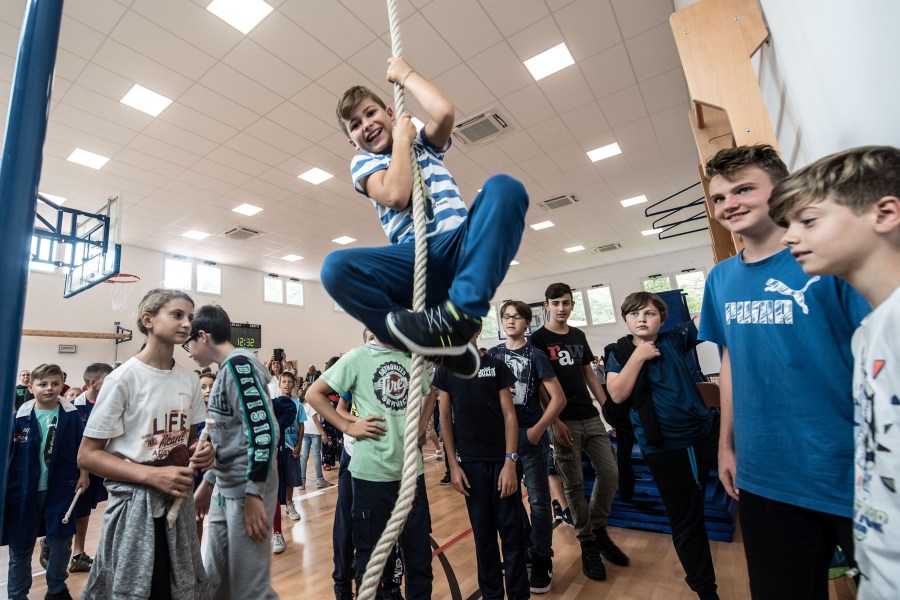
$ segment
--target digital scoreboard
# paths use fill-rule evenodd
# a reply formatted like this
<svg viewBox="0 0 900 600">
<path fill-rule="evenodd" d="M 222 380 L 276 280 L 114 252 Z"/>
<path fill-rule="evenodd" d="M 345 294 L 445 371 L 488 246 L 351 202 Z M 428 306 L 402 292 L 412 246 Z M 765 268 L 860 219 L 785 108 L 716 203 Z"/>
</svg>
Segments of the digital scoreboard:
<svg viewBox="0 0 900 600">
<path fill-rule="evenodd" d="M 251 349 L 261 349 L 261 325 L 257 324 L 239 323 L 231 323 L 231 341 L 234 346 Z"/>
</svg>

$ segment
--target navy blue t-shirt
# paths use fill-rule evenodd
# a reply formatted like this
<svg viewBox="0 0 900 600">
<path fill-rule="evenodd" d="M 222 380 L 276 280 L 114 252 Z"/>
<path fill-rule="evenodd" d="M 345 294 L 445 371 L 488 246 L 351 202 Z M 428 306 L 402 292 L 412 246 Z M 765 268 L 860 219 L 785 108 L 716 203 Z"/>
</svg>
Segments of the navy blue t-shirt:
<svg viewBox="0 0 900 600">
<path fill-rule="evenodd" d="M 636 410 L 630 410 L 630 417 L 636 437 L 644 454 L 688 448 L 708 435 L 714 423 L 714 415 L 702 399 L 697 386 L 684 362 L 684 354 L 697 345 L 697 329 L 692 320 L 677 326 L 674 330 L 660 334 L 655 343 L 661 355 L 643 364 L 649 379 L 653 407 L 662 438 L 660 444 L 647 445 L 644 430 Z M 624 365 L 616 357 L 615 352 L 611 352 L 606 368 L 607 373 L 620 373 Z"/>
<path fill-rule="evenodd" d="M 503 361 L 487 355 L 481 358 L 481 366 L 477 377 L 468 380 L 460 378 L 440 365 L 435 372 L 433 385 L 451 396 L 453 409 L 452 414 L 454 436 L 457 454 L 461 462 L 499 462 L 505 459 L 506 450 L 505 427 L 499 399 L 499 391 L 516 383 L 516 378 Z"/>
<path fill-rule="evenodd" d="M 540 401 L 539 391 L 543 379 L 547 377 L 556 377 L 546 353 L 539 351 L 528 342 L 524 346 L 514 349 L 508 349 L 503 343 L 488 350 L 486 354 L 504 361 L 516 378 L 511 390 L 519 427 L 526 428 L 534 426 L 543 415 L 544 411 Z"/>
</svg>

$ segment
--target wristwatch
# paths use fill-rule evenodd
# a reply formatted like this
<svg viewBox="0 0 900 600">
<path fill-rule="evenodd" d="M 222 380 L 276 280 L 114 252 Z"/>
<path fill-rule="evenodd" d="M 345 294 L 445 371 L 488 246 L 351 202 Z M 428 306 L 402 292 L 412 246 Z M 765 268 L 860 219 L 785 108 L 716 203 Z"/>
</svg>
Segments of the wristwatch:
<svg viewBox="0 0 900 600">
<path fill-rule="evenodd" d="M 513 462 L 517 462 L 520 456 L 516 453 L 507 453 L 509 454 L 505 454 L 505 458 L 510 458 Z"/>
</svg>

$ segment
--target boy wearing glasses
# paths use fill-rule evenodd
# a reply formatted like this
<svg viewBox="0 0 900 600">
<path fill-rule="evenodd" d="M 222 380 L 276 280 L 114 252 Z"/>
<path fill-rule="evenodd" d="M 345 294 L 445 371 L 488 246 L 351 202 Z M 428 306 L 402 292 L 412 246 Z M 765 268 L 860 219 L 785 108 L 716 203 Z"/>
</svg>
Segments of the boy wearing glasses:
<svg viewBox="0 0 900 600">
<path fill-rule="evenodd" d="M 532 565 L 529 585 L 532 593 L 546 593 L 550 589 L 552 578 L 552 534 L 553 520 L 548 479 L 548 463 L 549 441 L 547 431 L 566 405 L 566 399 L 546 354 L 535 349 L 526 339 L 525 335 L 532 318 L 531 308 L 523 301 L 509 300 L 501 306 L 500 317 L 503 330 L 507 338 L 505 343 L 490 349 L 487 354 L 505 362 L 517 379 L 511 388 L 518 424 L 518 469 L 519 479 L 524 474 L 531 514 L 531 531 L 528 550 Z M 545 409 L 542 405 L 541 391 L 542 383 L 550 397 Z"/>
<path fill-rule="evenodd" d="M 208 305 L 197 310 L 192 323 L 192 334 L 182 346 L 202 368 L 217 361 L 219 369 L 209 397 L 208 414 L 215 422 L 210 429 L 210 441 L 216 447 L 216 461 L 194 493 L 197 514 L 201 519 L 208 514 L 208 543 L 204 563 L 214 597 L 255 598 L 266 599 L 277 598 L 270 581 L 272 529 L 277 504 L 278 476 L 275 465 L 276 447 L 281 434 L 268 393 L 268 371 L 247 349 L 234 347 L 231 342 L 231 319 L 221 307 Z M 211 504 L 211 497 L 215 491 L 216 501 Z"/>
</svg>

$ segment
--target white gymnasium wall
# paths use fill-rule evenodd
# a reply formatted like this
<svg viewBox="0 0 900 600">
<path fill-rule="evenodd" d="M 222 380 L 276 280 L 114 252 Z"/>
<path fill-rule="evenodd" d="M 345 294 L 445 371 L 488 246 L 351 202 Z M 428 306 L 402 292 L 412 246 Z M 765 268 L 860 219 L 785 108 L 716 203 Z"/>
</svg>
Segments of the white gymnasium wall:
<svg viewBox="0 0 900 600">
<path fill-rule="evenodd" d="M 685 269 L 703 269 L 707 274 L 714 264 L 711 247 L 704 247 L 664 255 L 612 264 L 601 267 L 560 274 L 556 276 L 536 279 L 521 283 L 500 286 L 495 296 L 494 304 L 498 304 L 507 299 L 518 299 L 530 304 L 544 300 L 544 291 L 550 283 L 563 282 L 581 291 L 599 283 L 610 286 L 618 322 L 613 324 L 584 327 L 589 344 L 596 355 L 600 355 L 605 345 L 615 342 L 618 338 L 629 333 L 619 314 L 619 307 L 628 294 L 641 290 L 641 280 L 652 274 L 679 272 Z M 702 343 L 697 347 L 703 372 L 718 372 L 720 364 L 716 347 L 712 344 Z M 478 340 L 481 346 L 489 347 L 501 342 L 495 338 Z M 521 268 L 521 264 L 512 268 Z"/>
<path fill-rule="evenodd" d="M 264 303 L 262 289 L 264 273 L 220 264 L 223 271 L 223 295 L 192 294 L 197 306 L 212 303 L 222 305 L 233 321 L 262 324 L 262 356 L 269 356 L 275 347 L 284 348 L 289 358 L 298 360 L 298 367 L 304 371 L 309 364 L 315 364 L 321 369 L 328 358 L 342 353 L 361 342 L 362 326 L 346 314 L 333 311 L 333 302 L 318 281 L 304 281 L 304 308 Z M 136 328 L 136 307 L 145 292 L 162 283 L 164 255 L 155 251 L 132 247 L 124 247 L 121 272 L 137 274 L 143 279 L 130 290 L 128 310 L 122 313 L 112 312 L 109 285 L 101 284 L 69 299 L 62 298 L 64 280 L 62 276 L 32 271 L 29 278 L 23 328 L 30 329 L 100 332 L 113 333 L 115 320 L 134 331 L 134 341 L 118 345 L 118 360 L 123 361 L 137 353 L 144 339 Z M 25 336 L 22 340 L 19 362 L 20 368 L 31 368 L 43 362 L 57 362 L 70 375 L 70 381 L 78 382 L 85 366 L 96 361 L 111 362 L 115 360 L 116 346 L 112 340 L 98 340 Z M 180 347 L 175 350 L 176 361 L 192 369 L 197 367 Z M 77 344 L 77 354 L 58 354 L 59 344 Z"/>
<path fill-rule="evenodd" d="M 896 60 L 900 53 L 900 38 L 895 33 L 900 17 L 900 3 L 895 0 L 867 0 L 856 2 L 841 0 L 760 0 L 770 32 L 770 42 L 763 45 L 754 60 L 760 84 L 784 159 L 792 171 L 826 155 L 854 146 L 877 144 L 900 146 L 900 113 L 895 106 L 900 94 L 900 77 L 896 76 Z"/>
</svg>

